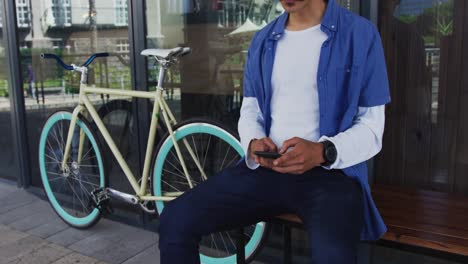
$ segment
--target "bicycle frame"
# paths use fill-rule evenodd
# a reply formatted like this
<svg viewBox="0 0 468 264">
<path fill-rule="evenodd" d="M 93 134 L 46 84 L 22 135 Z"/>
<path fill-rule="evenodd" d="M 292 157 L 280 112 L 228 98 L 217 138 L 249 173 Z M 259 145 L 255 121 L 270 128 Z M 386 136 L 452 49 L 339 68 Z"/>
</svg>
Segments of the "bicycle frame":
<svg viewBox="0 0 468 264">
<path fill-rule="evenodd" d="M 179 196 L 183 192 L 176 192 L 168 193 L 164 196 L 153 196 L 147 192 L 147 184 L 151 162 L 151 157 L 155 140 L 160 110 L 161 112 L 170 136 L 173 142 L 184 173 L 191 189 L 194 187 L 186 166 L 172 127 L 178 123 L 162 95 L 164 90 L 163 83 L 166 67 L 161 67 L 159 74 L 159 81 L 156 91 L 152 92 L 127 90 L 117 90 L 106 88 L 98 88 L 94 86 L 89 86 L 87 82 L 87 67 L 75 67 L 75 70 L 81 72 L 81 78 L 79 96 L 79 105 L 74 109 L 68 133 L 62 165 L 63 170 L 67 167 L 66 163 L 69 157 L 70 153 L 72 139 L 79 113 L 84 115 L 89 114 L 96 124 L 105 141 L 119 164 L 140 201 L 169 201 Z M 141 180 L 141 184 L 139 184 L 122 155 L 90 100 L 87 94 L 102 94 L 126 96 L 133 98 L 154 99 L 153 113 L 151 122 L 146 151 L 143 171 Z M 188 142 L 184 138 L 183 142 L 199 170 L 205 180 L 207 179 L 206 175 Z M 84 133 L 80 128 L 80 137 L 77 163 L 80 164 L 83 152 Z"/>
</svg>

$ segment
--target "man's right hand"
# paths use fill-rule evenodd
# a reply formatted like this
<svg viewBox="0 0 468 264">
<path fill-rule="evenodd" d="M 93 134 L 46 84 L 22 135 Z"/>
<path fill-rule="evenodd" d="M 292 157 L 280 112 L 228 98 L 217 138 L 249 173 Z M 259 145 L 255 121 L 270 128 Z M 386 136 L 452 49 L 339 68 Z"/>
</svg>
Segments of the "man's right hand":
<svg viewBox="0 0 468 264">
<path fill-rule="evenodd" d="M 250 143 L 249 147 L 249 151 L 251 156 L 255 161 L 256 163 L 261 164 L 259 165 L 263 167 L 270 168 L 270 170 L 273 166 L 273 159 L 271 159 L 260 157 L 254 154 L 255 151 L 263 151 L 276 152 L 278 151 L 277 147 L 269 137 L 263 137 L 265 138 L 257 139 L 253 139 Z"/>
</svg>

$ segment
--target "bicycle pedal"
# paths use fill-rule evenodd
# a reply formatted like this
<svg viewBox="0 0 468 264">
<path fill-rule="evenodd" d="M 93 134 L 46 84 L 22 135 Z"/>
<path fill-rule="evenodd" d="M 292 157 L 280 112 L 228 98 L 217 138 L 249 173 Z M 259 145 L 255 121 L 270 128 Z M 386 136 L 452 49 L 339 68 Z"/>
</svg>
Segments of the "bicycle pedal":
<svg viewBox="0 0 468 264">
<path fill-rule="evenodd" d="M 89 200 L 90 205 L 89 206 L 93 208 L 97 208 L 101 213 L 106 214 L 112 214 L 114 211 L 112 206 L 110 202 L 110 197 L 106 189 L 104 188 L 100 188 L 96 189 L 91 192 L 91 196 Z"/>
</svg>

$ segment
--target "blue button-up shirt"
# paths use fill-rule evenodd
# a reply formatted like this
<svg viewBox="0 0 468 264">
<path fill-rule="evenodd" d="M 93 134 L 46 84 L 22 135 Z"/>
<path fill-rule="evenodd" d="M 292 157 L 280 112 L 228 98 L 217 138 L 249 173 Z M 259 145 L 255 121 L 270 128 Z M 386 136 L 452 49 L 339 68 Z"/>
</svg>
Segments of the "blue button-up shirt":
<svg viewBox="0 0 468 264">
<path fill-rule="evenodd" d="M 389 86 L 383 50 L 379 33 L 375 26 L 367 20 L 337 5 L 334 0 L 329 0 L 322 20 L 320 29 L 327 34 L 328 38 L 321 47 L 317 76 L 317 85 L 319 97 L 320 127 L 321 136 L 334 136 L 350 128 L 359 107 L 371 107 L 390 103 Z M 279 17 L 255 34 L 250 46 L 244 74 L 244 97 L 256 97 L 263 116 L 265 133 L 268 137 L 270 131 L 271 121 L 270 101 L 272 92 L 271 83 L 272 72 L 277 41 L 283 36 L 288 16 L 287 12 Z M 367 164 L 363 162 L 356 165 L 343 169 L 348 176 L 357 179 L 362 188 L 364 196 L 364 218 L 365 222 L 361 235 L 362 240 L 376 240 L 386 231 L 386 227 L 372 199 L 367 177 Z"/>
</svg>

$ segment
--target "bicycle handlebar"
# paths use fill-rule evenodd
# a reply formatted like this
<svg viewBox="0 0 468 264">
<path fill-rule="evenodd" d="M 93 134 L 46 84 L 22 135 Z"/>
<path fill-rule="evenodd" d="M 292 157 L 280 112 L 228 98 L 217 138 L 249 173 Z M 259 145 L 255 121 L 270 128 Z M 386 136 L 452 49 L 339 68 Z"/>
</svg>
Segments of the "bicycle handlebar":
<svg viewBox="0 0 468 264">
<path fill-rule="evenodd" d="M 61 66 L 65 69 L 68 70 L 74 70 L 74 67 L 65 63 L 60 57 L 55 54 L 46 53 L 42 53 L 41 56 L 41 58 L 46 59 L 55 59 L 59 64 Z M 87 60 L 82 66 L 82 67 L 86 67 L 94 61 L 94 59 L 98 58 L 99 57 L 105 57 L 109 56 L 109 53 L 105 52 L 103 53 L 96 53 L 90 56 Z"/>
<path fill-rule="evenodd" d="M 42 53 L 41 56 L 41 58 L 46 59 L 55 59 L 64 69 L 69 70 L 74 70 L 73 66 L 69 65 L 68 65 L 65 63 L 63 61 L 60 57 L 54 54 L 46 53 Z"/>
<path fill-rule="evenodd" d="M 86 67 L 94 61 L 94 59 L 98 58 L 99 57 L 108 57 L 110 54 L 106 52 L 102 53 L 96 53 L 90 56 L 88 59 L 82 66 Z"/>
</svg>

